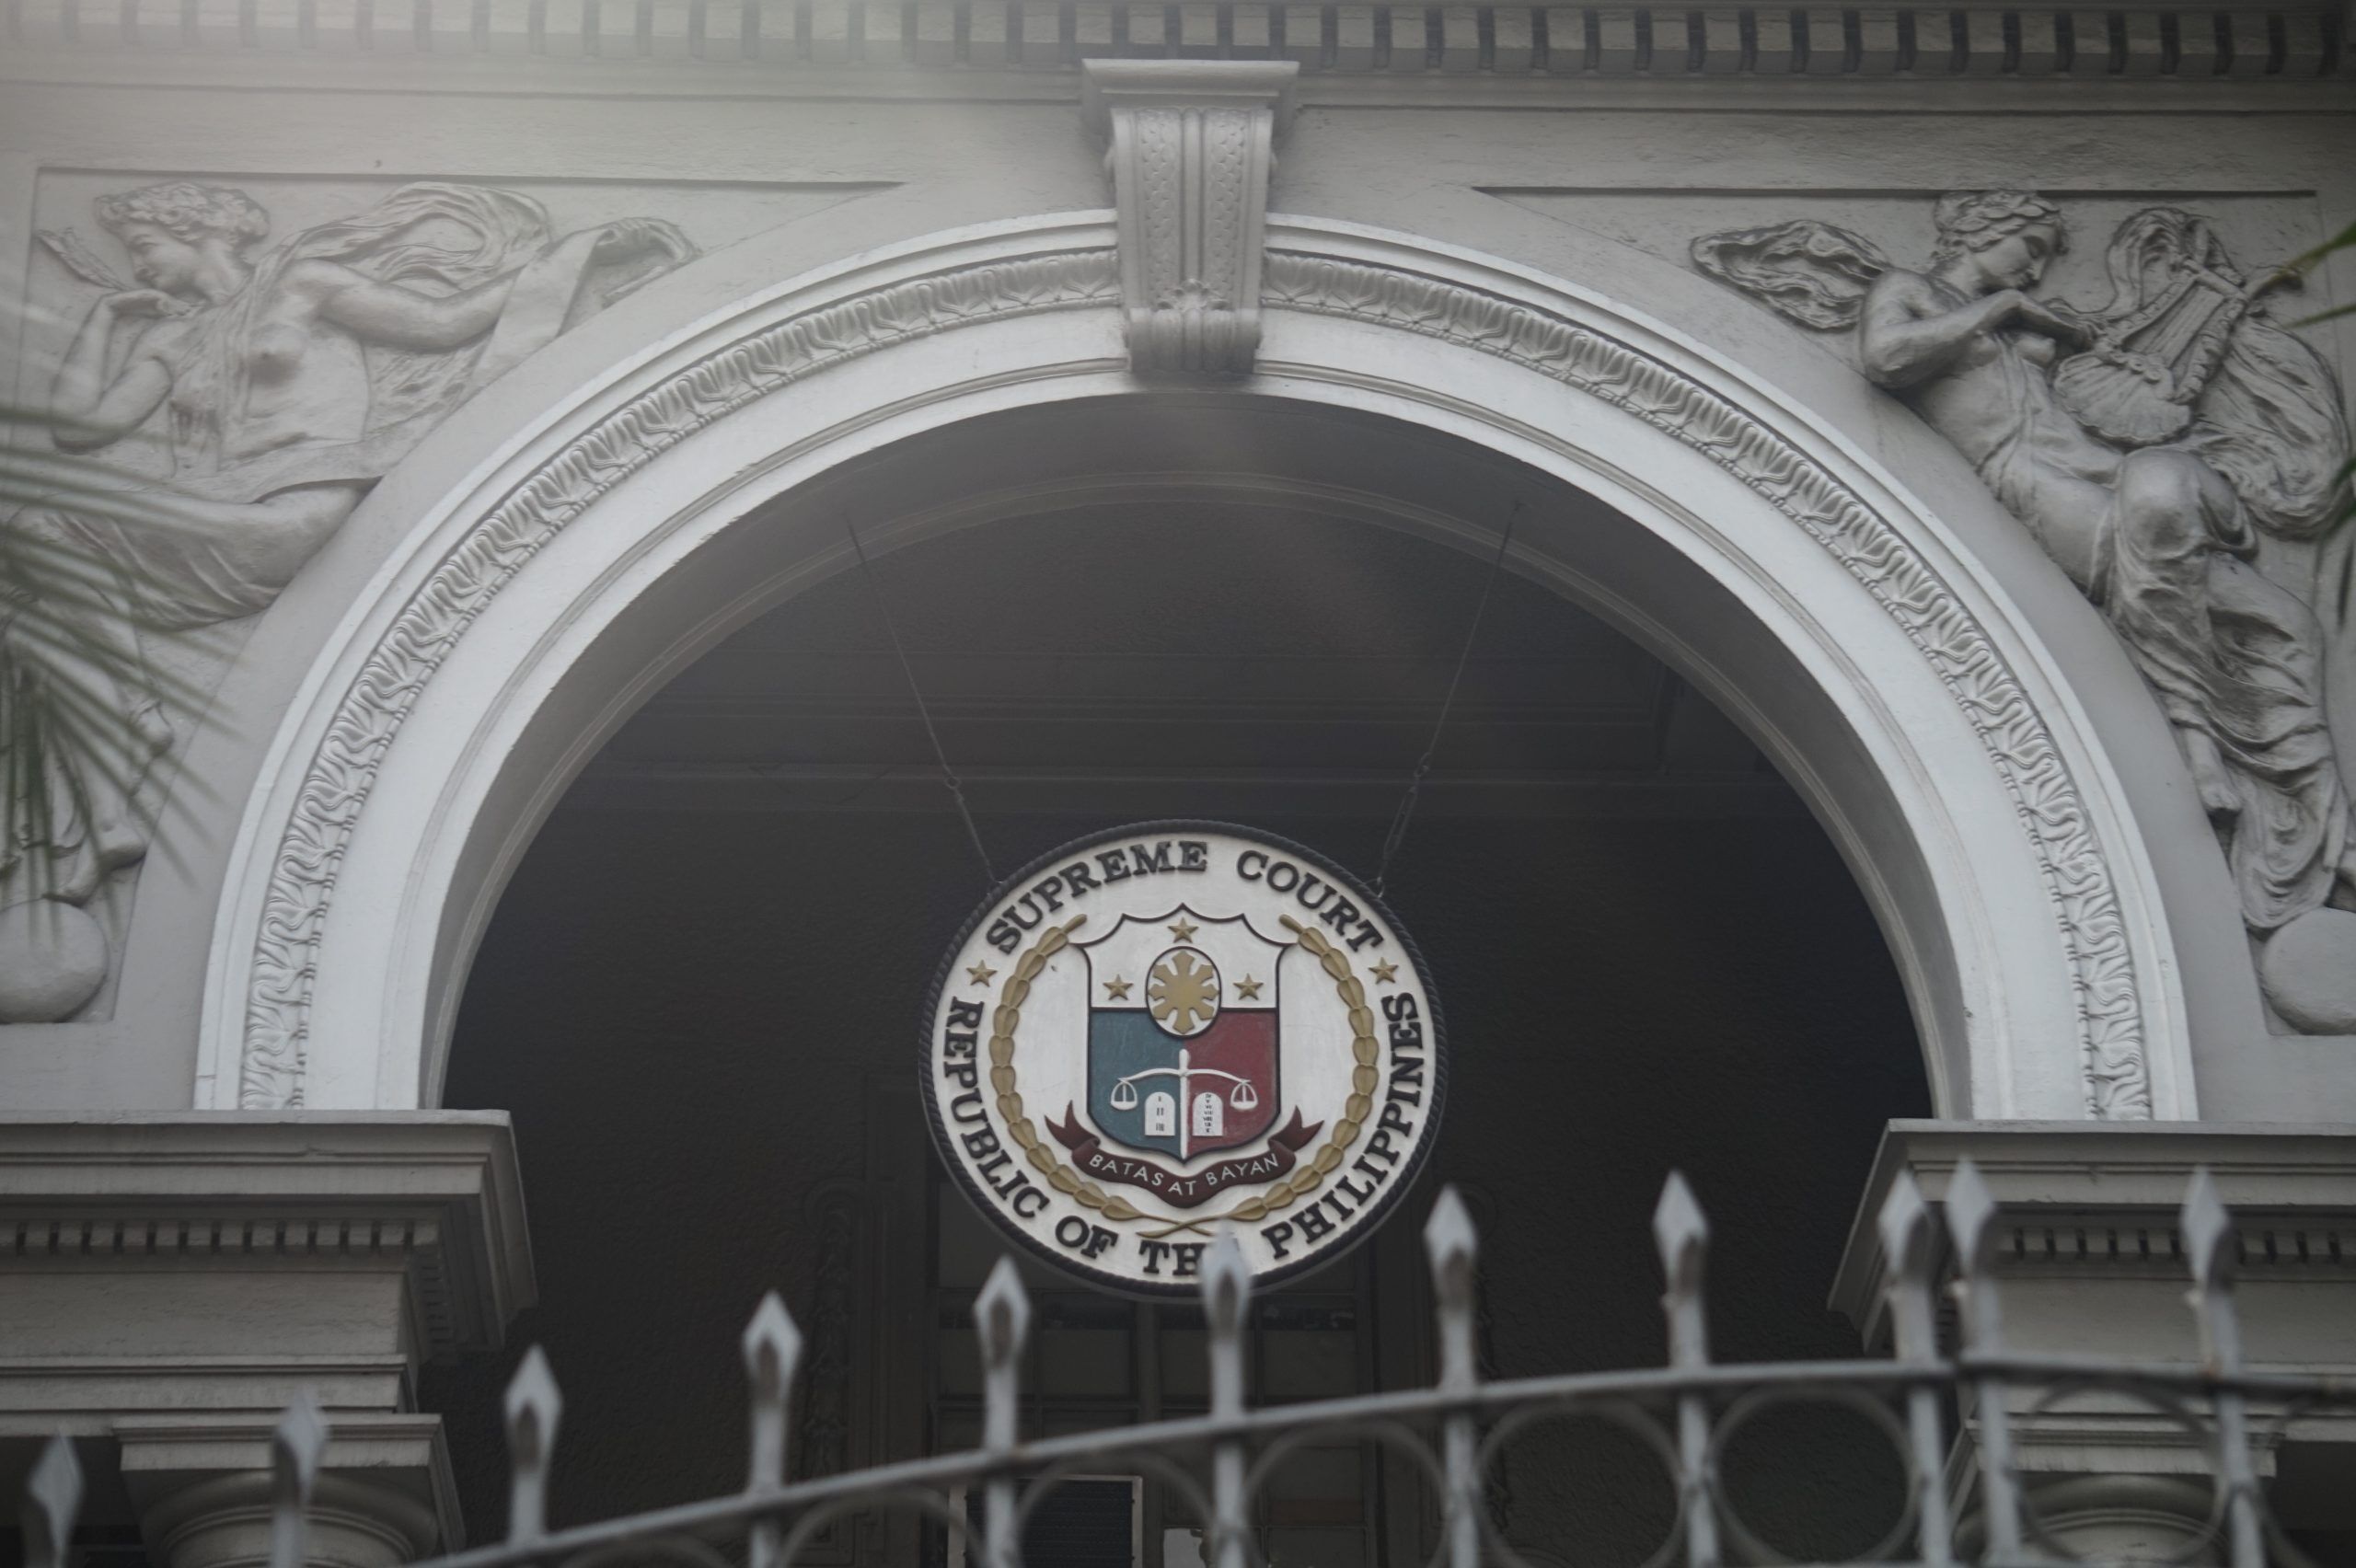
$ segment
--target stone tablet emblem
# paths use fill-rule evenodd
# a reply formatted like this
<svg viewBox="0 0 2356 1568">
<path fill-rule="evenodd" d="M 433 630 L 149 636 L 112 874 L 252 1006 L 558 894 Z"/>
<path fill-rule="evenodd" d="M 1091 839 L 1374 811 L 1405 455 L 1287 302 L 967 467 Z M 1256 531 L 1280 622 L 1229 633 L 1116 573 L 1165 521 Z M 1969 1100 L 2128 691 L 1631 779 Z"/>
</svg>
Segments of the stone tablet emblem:
<svg viewBox="0 0 2356 1568">
<path fill-rule="evenodd" d="M 1010 880 L 967 924 L 938 980 L 923 1045 L 922 1077 L 933 1133 L 943 1158 L 981 1211 L 1043 1258 L 1094 1282 L 1135 1294 L 1192 1296 L 1205 1246 L 1230 1226 L 1260 1278 L 1276 1280 L 1323 1265 L 1366 1237 L 1414 1178 L 1438 1128 L 1446 1076 L 1439 1014 L 1414 946 L 1389 914 L 1348 875 L 1298 846 L 1218 824 L 1164 821 L 1116 830 L 1071 844 Z"/>
</svg>

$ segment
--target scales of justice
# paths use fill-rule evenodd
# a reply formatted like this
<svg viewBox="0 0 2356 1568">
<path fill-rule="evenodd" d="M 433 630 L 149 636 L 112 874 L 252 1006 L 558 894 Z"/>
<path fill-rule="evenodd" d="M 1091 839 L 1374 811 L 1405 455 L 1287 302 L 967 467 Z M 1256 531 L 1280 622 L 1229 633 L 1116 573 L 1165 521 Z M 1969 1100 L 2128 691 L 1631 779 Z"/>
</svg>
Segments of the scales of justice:
<svg viewBox="0 0 2356 1568">
<path fill-rule="evenodd" d="M 1216 1068 L 1193 1066 L 1189 1050 L 1181 1048 L 1176 1067 L 1151 1067 L 1120 1078 L 1112 1087 L 1108 1097 L 1111 1106 L 1125 1111 L 1138 1109 L 1140 1098 L 1137 1084 L 1143 1079 L 1169 1078 L 1177 1079 L 1177 1096 L 1158 1090 L 1145 1099 L 1145 1130 L 1148 1136 L 1177 1136 L 1181 1159 L 1190 1157 L 1192 1137 L 1224 1136 L 1226 1107 L 1245 1113 L 1257 1109 L 1262 1101 L 1254 1085 L 1245 1077 Z M 1197 1078 L 1226 1079 L 1230 1084 L 1224 1099 L 1209 1089 L 1197 1095 L 1193 1085 Z M 1191 1108 L 1184 1125 L 1180 1125 L 1175 1109 L 1182 1101 Z"/>
<path fill-rule="evenodd" d="M 1108 1140 L 1142 1152 L 1175 1157 L 1181 1163 L 1216 1150 L 1242 1147 L 1269 1130 L 1281 1096 L 1275 976 L 1286 946 L 1257 934 L 1242 916 L 1205 917 L 1181 906 L 1154 918 L 1124 917 L 1113 932 L 1083 947 L 1091 968 L 1089 1075 L 1091 1113 Z M 1233 997 L 1228 991 L 1228 975 L 1238 975 Z"/>
</svg>

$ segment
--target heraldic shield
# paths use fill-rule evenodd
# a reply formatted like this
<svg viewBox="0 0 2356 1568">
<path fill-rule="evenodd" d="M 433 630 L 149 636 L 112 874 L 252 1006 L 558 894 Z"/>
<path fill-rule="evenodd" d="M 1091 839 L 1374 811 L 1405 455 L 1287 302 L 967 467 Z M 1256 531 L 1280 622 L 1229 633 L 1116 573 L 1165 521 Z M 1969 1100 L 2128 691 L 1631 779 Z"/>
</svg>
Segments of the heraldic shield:
<svg viewBox="0 0 2356 1568">
<path fill-rule="evenodd" d="M 1107 1142 L 1181 1159 L 1244 1145 L 1265 1135 L 1280 1114 L 1280 1052 L 1277 999 L 1278 966 L 1289 945 L 1262 937 L 1243 917 L 1211 920 L 1183 906 L 1151 920 L 1126 916 L 1109 934 L 1080 946 L 1090 964 L 1088 1115 Z"/>
</svg>

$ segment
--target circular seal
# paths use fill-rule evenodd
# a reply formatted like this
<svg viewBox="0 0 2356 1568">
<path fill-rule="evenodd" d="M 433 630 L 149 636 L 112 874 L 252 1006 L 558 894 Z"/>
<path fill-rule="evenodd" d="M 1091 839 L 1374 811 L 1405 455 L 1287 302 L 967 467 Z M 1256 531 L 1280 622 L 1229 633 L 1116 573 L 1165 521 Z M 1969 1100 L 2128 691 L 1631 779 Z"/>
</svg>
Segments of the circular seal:
<svg viewBox="0 0 2356 1568">
<path fill-rule="evenodd" d="M 921 1047 L 921 1076 L 932 1136 L 978 1209 L 1039 1257 L 1094 1283 L 1138 1296 L 1193 1296 L 1207 1243 L 1231 1227 L 1256 1277 L 1272 1283 L 1326 1264 L 1369 1236 L 1416 1175 L 1439 1125 L 1447 1074 L 1440 1013 L 1415 947 L 1390 913 L 1349 874 L 1298 845 L 1221 823 L 1162 820 L 1091 835 L 1041 859 L 999 887 L 960 932 L 936 983 Z"/>
</svg>

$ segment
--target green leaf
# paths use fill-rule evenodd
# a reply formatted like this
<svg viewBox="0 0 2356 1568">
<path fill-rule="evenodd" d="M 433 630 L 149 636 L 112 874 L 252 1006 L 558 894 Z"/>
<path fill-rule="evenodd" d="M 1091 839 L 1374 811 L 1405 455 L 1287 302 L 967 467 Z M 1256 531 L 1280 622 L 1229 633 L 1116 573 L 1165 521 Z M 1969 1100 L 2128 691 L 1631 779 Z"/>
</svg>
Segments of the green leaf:
<svg viewBox="0 0 2356 1568">
<path fill-rule="evenodd" d="M 2284 263 L 2281 271 L 2304 273 L 2327 257 L 2339 250 L 2356 247 L 2356 223 L 2352 223 L 2335 236 Z"/>
<path fill-rule="evenodd" d="M 2304 327 L 2328 321 L 2356 313 L 2356 305 L 2347 305 L 2296 319 L 2289 324 L 2293 327 Z"/>
</svg>

